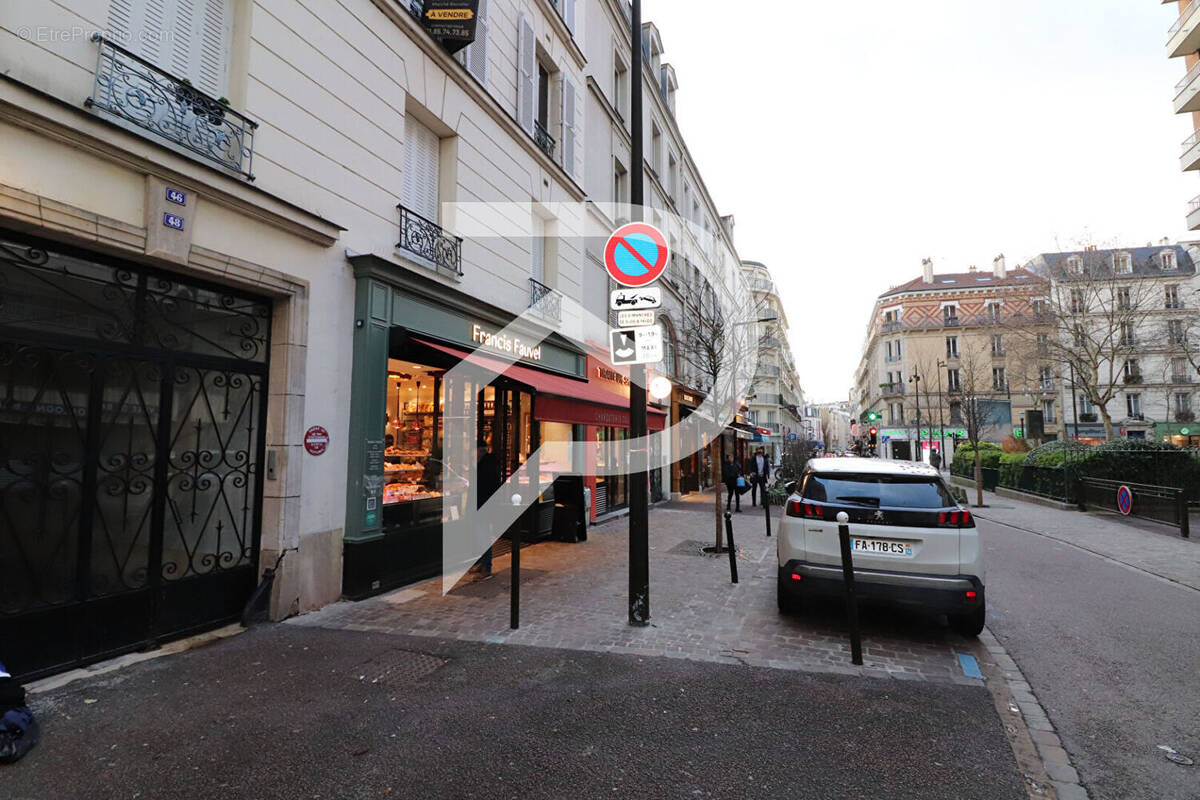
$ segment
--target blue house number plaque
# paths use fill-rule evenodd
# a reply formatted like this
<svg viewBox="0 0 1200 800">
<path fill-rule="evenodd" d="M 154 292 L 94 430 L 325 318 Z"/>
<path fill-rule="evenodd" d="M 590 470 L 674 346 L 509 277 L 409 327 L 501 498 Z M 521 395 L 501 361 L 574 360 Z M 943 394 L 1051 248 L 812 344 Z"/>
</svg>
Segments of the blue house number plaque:
<svg viewBox="0 0 1200 800">
<path fill-rule="evenodd" d="M 187 194 L 180 190 L 172 188 L 167 188 L 165 193 L 166 199 L 170 202 L 181 205 L 186 205 L 187 198 Z"/>
<path fill-rule="evenodd" d="M 182 217 L 168 213 L 163 215 L 163 225 L 181 231 L 184 229 L 184 220 Z"/>
</svg>

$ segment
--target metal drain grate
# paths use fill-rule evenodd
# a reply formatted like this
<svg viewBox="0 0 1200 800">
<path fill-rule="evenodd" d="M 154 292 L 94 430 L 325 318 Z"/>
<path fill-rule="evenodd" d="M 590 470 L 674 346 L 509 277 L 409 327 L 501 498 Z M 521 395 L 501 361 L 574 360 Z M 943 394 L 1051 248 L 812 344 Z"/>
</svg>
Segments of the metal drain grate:
<svg viewBox="0 0 1200 800">
<path fill-rule="evenodd" d="M 424 652 L 397 649 L 386 652 L 355 667 L 353 677 L 362 682 L 386 688 L 406 686 L 431 674 L 450 661 Z"/>
</svg>

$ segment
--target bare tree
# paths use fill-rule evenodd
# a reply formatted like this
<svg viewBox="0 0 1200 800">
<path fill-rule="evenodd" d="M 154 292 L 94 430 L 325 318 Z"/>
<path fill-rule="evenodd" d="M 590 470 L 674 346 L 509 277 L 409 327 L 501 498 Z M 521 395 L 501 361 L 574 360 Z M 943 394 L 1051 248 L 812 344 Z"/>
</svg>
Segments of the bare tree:
<svg viewBox="0 0 1200 800">
<path fill-rule="evenodd" d="M 1121 250 L 1100 250 L 1091 248 L 1067 255 L 1060 263 L 1043 265 L 1044 277 L 1049 278 L 1044 299 L 1035 302 L 1033 320 L 1014 318 L 1010 329 L 1015 335 L 1032 341 L 1038 359 L 1057 366 L 1061 374 L 1072 372 L 1076 389 L 1100 412 L 1108 439 L 1113 435 L 1112 415 L 1108 407 L 1126 381 L 1126 363 L 1135 353 L 1139 338 L 1156 335 L 1147 324 L 1152 311 L 1162 308 L 1161 284 L 1139 275 Z"/>
<path fill-rule="evenodd" d="M 992 361 L 986 345 L 979 339 L 967 338 L 959 351 L 958 370 L 958 383 L 949 393 L 958 395 L 961 417 L 974 453 L 974 477 L 977 496 L 976 506 L 983 506 L 983 487 L 981 457 L 979 446 L 984 437 L 984 429 L 995 423 L 991 415 L 993 405 L 991 401 L 1002 388 L 996 384 L 992 370 Z"/>
</svg>

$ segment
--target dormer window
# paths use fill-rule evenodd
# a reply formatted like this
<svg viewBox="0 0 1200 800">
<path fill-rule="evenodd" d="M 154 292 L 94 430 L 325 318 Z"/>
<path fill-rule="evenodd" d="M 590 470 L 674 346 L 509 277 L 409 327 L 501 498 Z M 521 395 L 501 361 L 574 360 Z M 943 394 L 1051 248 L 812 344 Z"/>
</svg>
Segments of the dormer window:
<svg viewBox="0 0 1200 800">
<path fill-rule="evenodd" d="M 1114 255 L 1114 270 L 1119 274 L 1129 274 L 1132 270 L 1132 261 L 1130 253 L 1118 253 Z"/>
<path fill-rule="evenodd" d="M 1081 256 L 1075 255 L 1068 257 L 1067 261 L 1068 269 L 1071 273 L 1080 274 L 1083 272 L 1083 261 Z"/>
<path fill-rule="evenodd" d="M 1174 270 L 1177 268 L 1176 257 L 1174 251 L 1163 251 L 1159 256 L 1161 268 L 1164 270 Z"/>
</svg>

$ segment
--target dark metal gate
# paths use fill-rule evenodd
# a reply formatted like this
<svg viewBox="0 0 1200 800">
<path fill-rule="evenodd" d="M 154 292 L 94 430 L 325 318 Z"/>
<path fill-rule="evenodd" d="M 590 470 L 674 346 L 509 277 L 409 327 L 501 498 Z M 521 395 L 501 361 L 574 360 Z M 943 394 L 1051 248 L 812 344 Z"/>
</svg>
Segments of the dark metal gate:
<svg viewBox="0 0 1200 800">
<path fill-rule="evenodd" d="M 139 266 L 0 233 L 0 658 L 16 676 L 32 677 L 105 658 L 234 619 L 255 585 L 260 528 L 270 317 L 269 301 Z"/>
</svg>

